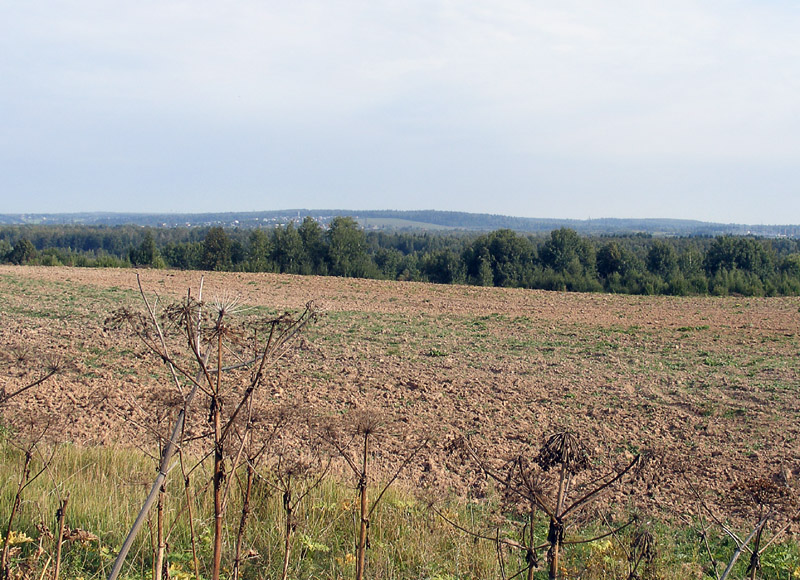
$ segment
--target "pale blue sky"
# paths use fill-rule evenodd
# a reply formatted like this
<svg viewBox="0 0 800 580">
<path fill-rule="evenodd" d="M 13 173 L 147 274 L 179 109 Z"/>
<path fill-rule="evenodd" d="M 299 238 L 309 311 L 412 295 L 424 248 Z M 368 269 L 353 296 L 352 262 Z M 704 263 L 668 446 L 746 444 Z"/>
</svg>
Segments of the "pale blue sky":
<svg viewBox="0 0 800 580">
<path fill-rule="evenodd" d="M 646 2 L 641 0 L 531 0 L 211 1 L 5 0 L 0 6 L 0 213 L 88 211 L 238 211 L 294 208 L 439 209 L 551 218 L 666 217 L 745 223 L 800 223 L 800 3 L 756 0 Z"/>
</svg>

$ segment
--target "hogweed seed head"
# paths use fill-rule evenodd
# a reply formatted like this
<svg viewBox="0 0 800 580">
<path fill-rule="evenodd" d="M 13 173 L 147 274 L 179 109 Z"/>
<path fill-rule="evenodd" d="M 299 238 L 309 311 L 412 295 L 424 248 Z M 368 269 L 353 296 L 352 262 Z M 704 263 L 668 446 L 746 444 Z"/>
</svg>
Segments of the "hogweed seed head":
<svg viewBox="0 0 800 580">
<path fill-rule="evenodd" d="M 543 444 L 535 460 L 544 472 L 562 465 L 574 474 L 587 468 L 589 464 L 588 452 L 576 435 L 570 432 L 561 432 L 550 436 Z"/>
<path fill-rule="evenodd" d="M 768 477 L 756 477 L 734 485 L 731 490 L 729 498 L 733 506 L 737 511 L 742 512 L 755 508 L 759 510 L 766 508 L 779 510 L 795 506 L 797 502 L 797 497 L 793 490 L 787 486 L 777 483 Z"/>
</svg>

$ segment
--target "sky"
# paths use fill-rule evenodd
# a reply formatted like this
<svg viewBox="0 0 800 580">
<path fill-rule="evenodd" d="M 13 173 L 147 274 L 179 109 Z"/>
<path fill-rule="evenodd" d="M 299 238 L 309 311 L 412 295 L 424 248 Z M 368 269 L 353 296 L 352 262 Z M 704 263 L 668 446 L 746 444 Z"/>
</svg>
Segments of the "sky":
<svg viewBox="0 0 800 580">
<path fill-rule="evenodd" d="M 0 6 L 0 213 L 252 211 L 286 209 L 433 209 L 547 218 L 677 218 L 745 224 L 800 224 L 800 3 L 788 0 L 603 0 L 394 0 L 219 0 L 110 2 L 106 0 L 4 0 Z"/>
</svg>

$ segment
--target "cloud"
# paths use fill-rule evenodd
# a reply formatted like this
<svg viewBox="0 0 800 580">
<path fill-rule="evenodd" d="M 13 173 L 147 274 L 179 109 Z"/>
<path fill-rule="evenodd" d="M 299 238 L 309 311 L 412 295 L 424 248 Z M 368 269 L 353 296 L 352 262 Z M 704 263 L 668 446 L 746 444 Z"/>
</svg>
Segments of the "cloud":
<svg viewBox="0 0 800 580">
<path fill-rule="evenodd" d="M 7 1 L 0 10 L 0 107 L 9 114 L 0 144 L 0 167 L 8 174 L 0 186 L 39 187 L 39 191 L 103 189 L 131 191 L 124 178 L 147 188 L 211 192 L 226 181 L 247 192 L 285 187 L 306 195 L 324 189 L 374 205 L 369 193 L 377 189 L 405 200 L 396 190 L 418 191 L 423 202 L 434 194 L 475 209 L 500 201 L 517 208 L 513 199 L 538 184 L 549 191 L 571 191 L 575 197 L 627 187 L 631 193 L 660 173 L 654 167 L 682 168 L 670 186 L 712 191 L 702 167 L 749 169 L 747 175 L 767 176 L 796 162 L 800 144 L 800 116 L 795 96 L 800 92 L 800 6 L 784 2 L 678 0 L 658 5 L 630 0 L 552 2 L 521 0 L 474 1 L 438 0 L 321 2 L 317 0 L 213 2 L 209 0 L 109 3 L 96 0 Z M 627 180 L 599 167 L 627 167 L 642 180 Z M 766 179 L 782 192 L 790 191 L 785 169 L 779 179 Z M 487 194 L 493 184 L 502 184 L 507 198 Z M 96 168 L 96 177 L 82 177 L 76 167 Z"/>
</svg>

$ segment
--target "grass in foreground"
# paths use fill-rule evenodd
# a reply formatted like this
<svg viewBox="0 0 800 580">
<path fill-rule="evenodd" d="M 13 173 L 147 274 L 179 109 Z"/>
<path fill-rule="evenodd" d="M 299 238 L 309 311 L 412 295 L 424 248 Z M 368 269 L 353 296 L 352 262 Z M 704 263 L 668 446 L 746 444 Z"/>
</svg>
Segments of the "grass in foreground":
<svg viewBox="0 0 800 580">
<path fill-rule="evenodd" d="M 61 445 L 36 453 L 31 470 L 35 475 L 52 456 L 46 470 L 23 491 L 19 515 L 11 533 L 11 577 L 45 578 L 52 572 L 54 540 L 51 535 L 59 501 L 69 494 L 65 523 L 73 533 L 88 539 L 65 542 L 61 578 L 106 578 L 117 552 L 154 478 L 155 462 L 142 453 L 129 449 L 89 448 Z M 409 490 L 390 489 L 371 520 L 367 578 L 446 580 L 481 578 L 510 578 L 525 566 L 525 553 L 468 534 L 445 521 Z M 357 528 L 357 490 L 343 479 L 328 475 L 300 504 L 293 524 L 289 578 L 337 579 L 354 577 Z M 273 491 L 266 480 L 258 480 L 254 489 L 250 522 L 244 539 L 248 556 L 241 571 L 241 578 L 281 578 L 285 527 L 282 495 Z M 641 579 L 713 578 L 710 562 L 695 529 L 653 525 L 648 528 L 653 537 L 653 562 L 637 569 Z M 587 579 L 628 578 L 630 547 L 635 532 L 627 532 L 565 549 L 561 577 Z M 165 510 L 168 547 L 165 568 L 171 578 L 194 579 L 190 531 L 186 514 L 186 496 L 180 471 L 176 466 L 167 482 Z M 436 509 L 465 530 L 475 530 L 488 537 L 495 537 L 496 524 L 502 526 L 500 536 L 515 541 L 521 532 L 508 517 L 498 514 L 499 502 L 491 497 L 481 502 L 436 501 Z M 208 476 L 207 470 L 191 477 L 195 534 L 202 577 L 209 569 L 213 509 L 203 498 Z M 0 444 L 0 528 L 5 531 L 23 460 L 23 452 L 6 438 Z M 800 551 L 795 543 L 787 540 L 765 554 L 757 578 L 778 580 L 800 577 Z M 153 578 L 155 510 L 131 553 L 122 573 L 125 578 Z M 237 482 L 227 514 L 222 575 L 229 578 L 241 504 Z M 714 557 L 723 562 L 720 573 L 736 546 L 723 536 L 709 536 Z M 583 537 L 592 537 L 608 530 L 596 522 L 579 531 Z M 745 553 L 731 578 L 744 578 L 748 558 Z M 547 578 L 543 550 L 537 554 L 542 561 L 533 578 Z M 547 531 L 544 517 L 536 532 L 544 544 Z"/>
</svg>

